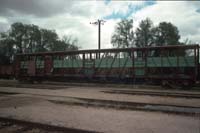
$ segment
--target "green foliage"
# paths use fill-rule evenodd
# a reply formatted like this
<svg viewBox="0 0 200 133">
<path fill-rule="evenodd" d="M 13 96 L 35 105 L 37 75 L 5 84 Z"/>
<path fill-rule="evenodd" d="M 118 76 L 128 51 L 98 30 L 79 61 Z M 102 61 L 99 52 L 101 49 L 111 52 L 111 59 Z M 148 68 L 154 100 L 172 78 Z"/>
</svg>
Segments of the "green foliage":
<svg viewBox="0 0 200 133">
<path fill-rule="evenodd" d="M 50 47 L 47 48 L 50 49 L 52 51 L 63 51 L 74 50 L 78 50 L 77 43 L 78 43 L 78 39 L 76 38 L 72 38 L 72 36 L 65 36 L 61 39 L 63 40 L 59 40 L 57 39 L 53 44 L 52 42 L 50 46 L 49 44 Z"/>
<path fill-rule="evenodd" d="M 178 28 L 171 23 L 167 22 L 161 22 L 158 26 L 154 27 L 153 24 L 153 23 L 148 17 L 140 22 L 138 27 L 137 27 L 135 31 L 131 30 L 133 29 L 133 20 L 123 20 L 118 23 L 117 24 L 115 31 L 111 39 L 111 43 L 112 43 L 114 47 L 123 48 L 134 46 L 139 47 L 159 46 L 173 45 L 177 45 L 184 44 L 179 42 L 180 37 L 179 33 Z"/>
<path fill-rule="evenodd" d="M 15 54 L 13 47 L 13 43 L 14 43 L 7 34 L 8 33 L 0 33 L 0 64 L 11 64 L 9 63 L 13 60 L 14 56 L 14 52 Z"/>
<path fill-rule="evenodd" d="M 10 29 L 6 32 L 4 33 L 0 33 L 0 63 L 11 63 L 16 53 L 32 53 L 36 52 L 55 51 L 78 50 L 77 44 L 78 40 L 76 38 L 74 39 L 70 36 L 66 36 L 62 39 L 59 39 L 58 35 L 57 34 L 54 30 L 43 29 L 38 27 L 38 26 L 31 24 L 25 24 L 18 22 L 12 24 Z"/>
<path fill-rule="evenodd" d="M 131 20 L 124 19 L 126 20 L 123 20 L 117 24 L 117 26 L 115 28 L 115 33 L 112 35 L 111 42 L 112 43 L 114 47 L 121 48 L 125 48 L 133 46 L 134 36 L 132 28 L 133 28 L 133 22 L 132 18 Z"/>
<path fill-rule="evenodd" d="M 154 42 L 156 46 L 160 46 L 175 45 L 184 45 L 184 44 L 179 42 L 180 37 L 179 33 L 178 28 L 171 23 L 166 22 L 162 22 L 156 27 L 155 27 L 154 31 L 155 33 Z M 186 54 L 184 50 L 177 50 L 175 51 L 171 51 L 169 54 L 169 56 L 184 56 Z M 160 51 L 156 51 L 155 54 L 159 56 L 160 55 Z"/>
<path fill-rule="evenodd" d="M 181 43 L 179 41 L 180 37 L 179 32 L 177 27 L 172 24 L 173 23 L 162 22 L 158 25 L 159 26 L 155 28 L 155 44 L 158 46 L 174 45 L 177 45 Z"/>
<path fill-rule="evenodd" d="M 39 46 L 37 47 L 39 47 L 37 51 L 39 52 L 48 51 L 55 51 L 55 47 L 56 48 L 58 44 L 57 41 L 59 40 L 58 36 L 54 30 L 41 29 L 41 42 Z"/>
<path fill-rule="evenodd" d="M 135 34 L 136 34 L 135 45 L 138 47 L 146 47 L 151 46 L 154 42 L 154 34 L 153 23 L 149 18 L 145 18 L 147 19 L 141 21 L 138 28 L 136 29 Z"/>
</svg>

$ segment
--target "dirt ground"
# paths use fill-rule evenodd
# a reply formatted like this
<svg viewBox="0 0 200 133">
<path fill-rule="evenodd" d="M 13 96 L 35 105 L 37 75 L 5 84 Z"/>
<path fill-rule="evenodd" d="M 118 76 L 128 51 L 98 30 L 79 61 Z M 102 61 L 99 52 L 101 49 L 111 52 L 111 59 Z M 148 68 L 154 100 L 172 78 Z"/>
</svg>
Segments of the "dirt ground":
<svg viewBox="0 0 200 133">
<path fill-rule="evenodd" d="M 52 102 L 50 100 L 71 101 L 77 101 L 76 97 L 83 98 L 104 99 L 117 101 L 124 101 L 154 103 L 168 104 L 181 105 L 195 107 L 200 107 L 200 99 L 181 98 L 163 97 L 140 96 L 134 95 L 134 96 L 122 94 L 112 94 L 102 93 L 103 90 L 115 89 L 117 88 L 103 87 L 86 87 L 70 86 L 66 86 L 66 88 L 62 87 L 56 89 L 48 88 L 43 89 L 32 88 L 0 87 L 0 92 L 5 92 L 0 94 L 0 117 L 4 117 L 17 119 L 41 123 L 60 126 L 71 128 L 110 133 L 110 132 L 137 133 L 156 133 L 160 132 L 165 133 L 200 133 L 200 115 L 189 116 L 181 115 L 170 114 L 158 112 L 151 112 L 131 110 L 120 110 L 108 108 L 98 108 L 82 106 L 73 106 L 60 104 Z"/>
<path fill-rule="evenodd" d="M 52 103 L 43 99 L 23 96 L 15 97 L 5 98 L 8 100 L 3 107 L 1 105 L 0 112 L 0 117 L 6 117 L 19 119 L 29 121 L 55 125 L 86 130 L 91 130 L 101 132 L 119 132 L 130 133 L 134 132 L 145 133 L 153 132 L 174 133 L 200 133 L 200 116 L 194 116 L 188 117 L 190 116 L 172 115 L 163 113 L 155 112 L 132 111 L 97 108 L 86 108 L 86 107 L 62 105 Z"/>
</svg>

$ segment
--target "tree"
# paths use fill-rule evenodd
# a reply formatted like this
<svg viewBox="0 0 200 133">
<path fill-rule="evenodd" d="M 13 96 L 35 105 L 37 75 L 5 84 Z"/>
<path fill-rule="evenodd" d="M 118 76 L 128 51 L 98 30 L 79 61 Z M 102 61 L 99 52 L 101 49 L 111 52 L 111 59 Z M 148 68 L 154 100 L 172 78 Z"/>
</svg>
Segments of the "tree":
<svg viewBox="0 0 200 133">
<path fill-rule="evenodd" d="M 138 28 L 136 30 L 135 35 L 136 33 L 135 45 L 138 47 L 145 47 L 152 46 L 152 45 L 154 42 L 154 34 L 153 23 L 149 18 L 145 18 L 147 19 L 141 21 Z"/>
<path fill-rule="evenodd" d="M 67 41 L 66 39 L 64 40 L 59 39 L 59 38 L 55 30 L 51 30 L 40 28 L 38 26 L 31 24 L 23 24 L 18 22 L 11 25 L 11 29 L 9 30 L 9 34 L 8 38 L 11 39 L 14 48 L 16 52 L 14 53 L 30 53 L 37 52 L 54 51 L 73 50 L 77 49 L 79 48 L 75 46 L 73 46 L 77 44 L 77 39 L 74 39 L 74 41 L 70 35 L 68 38 L 68 42 L 65 41 Z"/>
<path fill-rule="evenodd" d="M 167 22 L 161 22 L 158 27 L 155 28 L 155 44 L 158 46 L 174 45 L 177 45 L 181 43 L 179 41 L 180 37 L 179 32 L 177 27 L 172 24 L 173 23 Z"/>
<path fill-rule="evenodd" d="M 9 39 L 13 42 L 14 48 L 16 53 L 31 53 L 36 51 L 36 48 L 39 43 L 40 43 L 40 30 L 38 26 L 29 24 L 23 24 L 18 22 L 11 25 L 11 29 L 9 31 L 9 36 L 6 38 Z"/>
<path fill-rule="evenodd" d="M 24 51 L 25 46 L 23 45 L 25 45 L 24 40 L 26 32 L 26 30 L 24 24 L 23 24 L 19 22 L 13 24 L 12 23 L 11 28 L 9 32 L 9 39 L 11 39 L 15 48 L 16 48 L 17 53 L 23 53 Z"/>
<path fill-rule="evenodd" d="M 37 45 L 38 45 L 40 44 L 41 34 L 39 27 L 35 25 L 25 25 L 26 32 L 25 37 L 25 43 L 24 41 L 25 45 L 25 51 L 26 53 L 30 53 L 37 52 Z"/>
<path fill-rule="evenodd" d="M 12 24 L 10 29 L 6 32 L 4 33 L 0 33 L 0 63 L 6 64 L 12 62 L 16 53 L 32 53 L 36 52 L 55 51 L 78 50 L 77 44 L 78 40 L 69 35 L 62 39 L 60 39 L 55 31 L 56 30 L 51 30 L 40 28 L 38 26 L 31 24 L 25 24 L 18 22 Z"/>
<path fill-rule="evenodd" d="M 8 33 L 2 33 L 4 32 L 0 33 L 0 64 L 7 64 L 11 63 L 14 57 L 15 52 L 13 48 L 13 41 L 9 38 Z"/>
<path fill-rule="evenodd" d="M 155 42 L 156 46 L 160 46 L 175 45 L 184 45 L 184 44 L 179 42 L 180 37 L 179 33 L 178 28 L 171 23 L 169 22 L 161 22 L 155 29 Z M 167 54 L 169 56 L 184 56 L 186 53 L 184 49 L 179 49 L 181 50 L 175 50 L 177 51 L 172 50 L 168 52 L 170 53 L 164 53 L 162 54 Z M 160 56 L 160 51 L 156 51 L 155 54 L 156 55 Z"/>
<path fill-rule="evenodd" d="M 63 36 L 62 42 L 63 40 L 65 44 L 65 50 L 70 50 L 68 49 L 73 50 L 78 50 L 77 43 L 78 45 L 78 39 L 77 38 L 73 38 L 73 37 L 69 35 L 70 36 Z"/>
<path fill-rule="evenodd" d="M 46 50 L 49 51 L 56 51 L 56 43 L 59 39 L 59 38 L 56 32 L 54 31 L 56 30 L 53 30 L 41 29 L 41 41 L 40 48 L 46 51 Z M 40 52 L 42 52 L 41 50 Z"/>
<path fill-rule="evenodd" d="M 134 42 L 134 34 L 132 29 L 133 27 L 133 21 L 132 19 L 128 20 L 126 19 L 124 20 L 123 20 L 117 24 L 117 26 L 115 28 L 115 32 L 112 36 L 111 39 L 111 43 L 112 43 L 114 47 L 121 48 L 127 48 L 133 46 Z"/>
</svg>

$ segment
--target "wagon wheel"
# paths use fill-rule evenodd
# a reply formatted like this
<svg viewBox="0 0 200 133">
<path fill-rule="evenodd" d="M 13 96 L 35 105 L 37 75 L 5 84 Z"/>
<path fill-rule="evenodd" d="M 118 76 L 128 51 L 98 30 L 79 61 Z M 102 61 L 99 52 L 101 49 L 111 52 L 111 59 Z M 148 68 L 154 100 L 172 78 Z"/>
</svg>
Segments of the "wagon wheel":
<svg viewBox="0 0 200 133">
<path fill-rule="evenodd" d="M 182 82 L 181 82 L 177 80 L 162 80 L 161 85 L 162 83 L 162 86 L 166 88 L 177 89 L 181 89 L 182 85 Z"/>
<path fill-rule="evenodd" d="M 161 86 L 166 87 L 168 85 L 168 81 L 166 80 L 162 80 L 161 82 Z"/>
<path fill-rule="evenodd" d="M 190 85 L 189 81 L 187 80 L 175 80 L 173 83 L 173 88 L 178 89 L 188 89 Z"/>
<path fill-rule="evenodd" d="M 183 89 L 187 89 L 187 90 L 191 88 L 192 86 L 192 82 L 188 81 L 190 80 L 185 80 L 183 83 L 182 87 Z"/>
</svg>

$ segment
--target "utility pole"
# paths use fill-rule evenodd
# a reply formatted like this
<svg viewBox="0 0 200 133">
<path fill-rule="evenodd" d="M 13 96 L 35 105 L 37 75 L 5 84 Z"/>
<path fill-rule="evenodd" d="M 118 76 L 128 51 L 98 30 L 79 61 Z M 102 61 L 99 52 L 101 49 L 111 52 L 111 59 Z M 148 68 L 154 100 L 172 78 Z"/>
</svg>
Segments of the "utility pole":
<svg viewBox="0 0 200 133">
<path fill-rule="evenodd" d="M 102 25 L 107 21 L 101 20 L 98 19 L 96 22 L 90 22 L 90 24 L 98 25 L 98 48 L 100 51 L 101 47 L 101 23 Z M 100 57 L 100 56 L 99 55 L 99 57 Z"/>
</svg>

